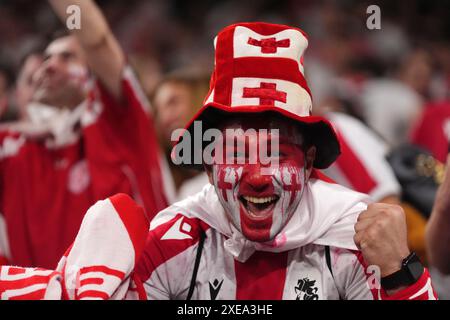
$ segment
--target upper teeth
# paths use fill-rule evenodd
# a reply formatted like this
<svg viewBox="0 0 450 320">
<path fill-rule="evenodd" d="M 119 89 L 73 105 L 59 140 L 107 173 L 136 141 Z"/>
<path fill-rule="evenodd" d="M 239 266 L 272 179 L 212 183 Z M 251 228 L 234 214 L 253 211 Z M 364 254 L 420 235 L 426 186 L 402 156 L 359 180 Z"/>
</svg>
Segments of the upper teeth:
<svg viewBox="0 0 450 320">
<path fill-rule="evenodd" d="M 275 196 L 267 197 L 256 198 L 256 197 L 243 196 L 243 198 L 247 201 L 254 203 L 265 203 L 270 202 L 276 199 L 276 197 Z"/>
</svg>

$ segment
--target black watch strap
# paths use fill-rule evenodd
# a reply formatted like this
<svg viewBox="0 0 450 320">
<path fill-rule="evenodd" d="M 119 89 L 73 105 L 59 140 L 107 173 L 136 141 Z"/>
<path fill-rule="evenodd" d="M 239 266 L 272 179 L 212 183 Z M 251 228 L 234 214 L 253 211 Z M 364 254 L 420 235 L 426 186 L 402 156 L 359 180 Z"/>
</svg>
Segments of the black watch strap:
<svg viewBox="0 0 450 320">
<path fill-rule="evenodd" d="M 394 273 L 385 277 L 381 278 L 381 286 L 385 289 L 389 290 L 398 288 L 402 286 L 409 286 L 413 284 L 418 281 L 424 272 L 424 268 L 420 260 L 414 252 L 409 255 L 403 260 L 401 270 Z"/>
</svg>

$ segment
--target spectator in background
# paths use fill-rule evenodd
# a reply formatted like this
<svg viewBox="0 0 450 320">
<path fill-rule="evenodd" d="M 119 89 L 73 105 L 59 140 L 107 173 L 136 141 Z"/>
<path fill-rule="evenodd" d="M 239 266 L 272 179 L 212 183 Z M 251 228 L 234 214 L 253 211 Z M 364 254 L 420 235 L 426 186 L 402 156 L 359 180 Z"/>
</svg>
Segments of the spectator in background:
<svg viewBox="0 0 450 320">
<path fill-rule="evenodd" d="M 408 141 L 408 135 L 412 123 L 417 119 L 421 112 L 423 104 L 429 97 L 429 88 L 431 80 L 431 65 L 428 54 L 421 50 L 412 51 L 404 60 L 398 69 L 396 78 L 390 77 L 381 78 L 368 81 L 363 90 L 360 103 L 363 109 L 362 113 L 368 125 L 372 128 L 392 146 L 396 146 Z"/>
<path fill-rule="evenodd" d="M 19 118 L 23 120 L 28 119 L 26 107 L 30 102 L 34 93 L 36 85 L 36 81 L 33 81 L 33 76 L 38 69 L 41 65 L 43 61 L 43 52 L 45 48 L 40 44 L 37 44 L 36 46 L 25 53 L 20 62 L 18 76 L 17 76 L 15 92 L 15 99 L 16 105 L 18 110 Z"/>
<path fill-rule="evenodd" d="M 16 79 L 14 90 L 12 92 L 9 104 L 10 114 L 11 114 L 5 122 L 0 125 L 0 130 L 7 130 L 5 129 L 14 130 L 14 128 L 19 130 L 23 126 L 27 126 L 29 118 L 28 117 L 27 107 L 31 101 L 36 87 L 36 81 L 33 80 L 33 76 L 40 66 L 43 59 L 42 54 L 45 48 L 42 44 L 35 44 L 32 48 L 28 49 L 20 60 L 18 68 L 18 75 Z"/>
<path fill-rule="evenodd" d="M 423 215 L 403 200 L 401 187 L 392 168 L 386 157 L 391 151 L 390 146 L 379 136 L 358 119 L 345 113 L 345 100 L 340 96 L 340 92 L 332 83 L 328 88 L 327 98 L 314 101 L 316 114 L 321 115 L 329 120 L 335 128 L 341 145 L 341 154 L 338 158 L 324 173 L 340 184 L 357 191 L 369 194 L 374 201 L 401 205 L 405 211 L 408 233 L 408 245 L 421 257 L 422 261 L 426 261 L 425 238 L 424 240 L 426 221 Z M 315 93 L 317 82 L 313 81 L 310 89 Z M 308 74 L 317 80 L 313 71 Z"/>
<path fill-rule="evenodd" d="M 417 122 L 413 128 L 411 135 L 411 142 L 424 148 L 431 152 L 435 158 L 444 163 L 446 160 L 448 152 L 448 146 L 450 142 L 450 100 L 445 100 L 447 101 L 435 102 L 427 104 Z"/>
<path fill-rule="evenodd" d="M 82 29 L 74 30 L 72 35 L 64 34 L 54 39 L 46 48 L 43 61 L 33 76 L 36 86 L 26 110 L 30 118 L 26 124 L 0 133 L 0 242 L 0 259 L 13 264 L 54 268 L 60 257 L 74 239 L 86 210 L 98 200 L 120 192 L 127 193 L 145 208 L 149 219 L 166 205 L 165 195 L 160 187 L 162 183 L 159 161 L 159 150 L 152 122 L 147 116 L 148 106 L 141 89 L 131 70 L 126 64 L 124 54 L 110 30 L 101 12 L 91 0 L 48 0 L 63 22 L 66 18 L 66 7 L 75 4 L 80 7 Z"/>
<path fill-rule="evenodd" d="M 152 107 L 154 108 L 155 125 L 159 134 L 159 139 L 160 145 L 164 152 L 163 169 L 166 193 L 171 203 L 185 198 L 200 191 L 208 182 L 207 174 L 191 169 L 174 165 L 171 158 L 174 137 L 172 137 L 174 130 L 183 128 L 202 105 L 203 99 L 208 94 L 209 84 L 209 79 L 207 74 L 194 70 L 186 69 L 182 69 L 169 74 L 160 81 L 156 86 L 154 91 L 151 96 Z"/>
</svg>

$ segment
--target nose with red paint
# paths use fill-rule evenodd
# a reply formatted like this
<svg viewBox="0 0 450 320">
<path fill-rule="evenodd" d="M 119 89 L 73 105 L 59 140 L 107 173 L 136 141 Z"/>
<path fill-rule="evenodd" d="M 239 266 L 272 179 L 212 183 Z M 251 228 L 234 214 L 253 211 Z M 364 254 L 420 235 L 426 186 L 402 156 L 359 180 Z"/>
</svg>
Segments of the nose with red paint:
<svg viewBox="0 0 450 320">
<path fill-rule="evenodd" d="M 239 199 L 244 209 L 244 213 L 252 219 L 263 219 L 271 215 L 277 201 L 278 201 L 279 197 L 275 192 L 271 176 L 261 174 L 261 169 L 259 165 L 249 165 L 244 169 L 239 189 Z"/>
</svg>

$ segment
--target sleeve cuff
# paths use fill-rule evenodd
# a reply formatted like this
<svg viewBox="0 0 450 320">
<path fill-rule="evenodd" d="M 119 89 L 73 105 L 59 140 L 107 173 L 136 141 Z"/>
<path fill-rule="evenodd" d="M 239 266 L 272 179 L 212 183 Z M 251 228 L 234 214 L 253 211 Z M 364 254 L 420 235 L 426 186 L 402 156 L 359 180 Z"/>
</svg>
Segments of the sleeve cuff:
<svg viewBox="0 0 450 320">
<path fill-rule="evenodd" d="M 387 295 L 384 289 L 379 289 L 379 300 L 437 300 L 437 296 L 432 286 L 431 278 L 427 269 L 425 268 L 424 272 L 418 281 L 412 285 L 392 295 Z"/>
</svg>

